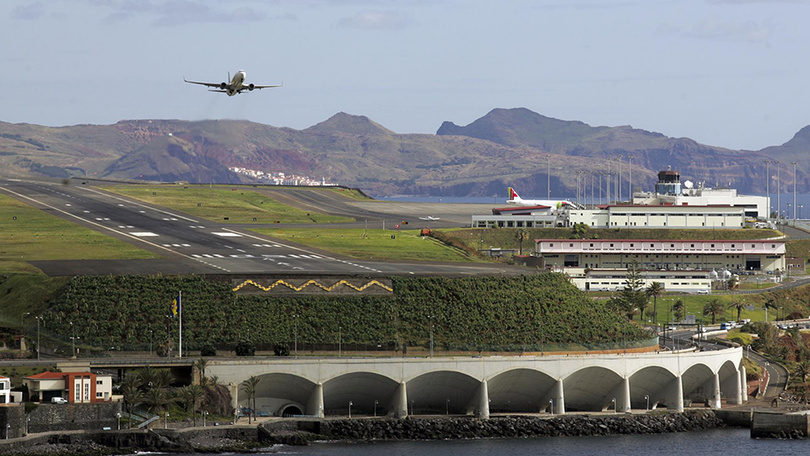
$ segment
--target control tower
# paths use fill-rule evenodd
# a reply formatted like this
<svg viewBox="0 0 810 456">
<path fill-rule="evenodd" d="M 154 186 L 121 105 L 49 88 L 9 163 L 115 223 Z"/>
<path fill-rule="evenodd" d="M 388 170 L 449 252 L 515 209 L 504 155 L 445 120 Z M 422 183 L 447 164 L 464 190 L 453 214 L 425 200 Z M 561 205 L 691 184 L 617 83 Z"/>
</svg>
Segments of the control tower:
<svg viewBox="0 0 810 456">
<path fill-rule="evenodd" d="M 663 195 L 669 194 L 672 195 L 680 195 L 681 191 L 680 172 L 671 170 L 671 166 L 668 166 L 667 170 L 658 172 L 658 182 L 655 187 L 656 194 Z"/>
</svg>

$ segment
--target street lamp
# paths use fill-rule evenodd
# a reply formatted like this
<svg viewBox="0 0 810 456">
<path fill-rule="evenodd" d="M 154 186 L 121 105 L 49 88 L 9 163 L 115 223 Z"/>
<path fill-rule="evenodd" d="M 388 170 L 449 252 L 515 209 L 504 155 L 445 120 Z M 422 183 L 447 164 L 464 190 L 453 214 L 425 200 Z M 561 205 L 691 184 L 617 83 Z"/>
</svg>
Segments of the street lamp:
<svg viewBox="0 0 810 456">
<path fill-rule="evenodd" d="M 427 317 L 429 321 L 429 333 L 430 337 L 429 338 L 430 356 L 432 359 L 433 355 L 433 325 L 432 321 L 434 317 L 432 315 L 428 315 Z"/>
<path fill-rule="evenodd" d="M 617 413 L 616 406 L 616 398 L 612 398 L 613 410 L 615 415 Z"/>
<path fill-rule="evenodd" d="M 649 411 L 650 407 L 649 406 L 649 396 L 647 395 L 645 395 L 646 405 L 646 411 Z"/>
<path fill-rule="evenodd" d="M 342 355 L 342 328 L 343 327 L 339 326 L 339 359 Z"/>
<path fill-rule="evenodd" d="M 24 326 L 23 328 L 24 322 L 24 317 L 31 314 L 31 312 L 26 312 L 22 314 L 21 315 L 21 324 L 20 326 L 23 333 L 24 335 Z"/>
<path fill-rule="evenodd" d="M 796 200 L 797 196 L 796 192 L 797 188 L 796 175 L 796 168 L 797 162 L 792 162 L 793 170 L 793 210 L 794 210 L 793 214 L 794 226 L 795 226 L 797 216 L 796 215 L 797 208 L 796 205 Z"/>
<path fill-rule="evenodd" d="M 36 316 L 37 324 L 37 348 L 36 346 L 37 354 L 37 361 L 40 361 L 40 354 L 41 350 L 40 345 L 40 323 L 42 322 L 43 318 L 42 316 Z"/>
<path fill-rule="evenodd" d="M 7 440 L 9 439 L 9 435 L 11 426 L 11 424 L 7 424 L 6 429 L 5 439 Z"/>
<path fill-rule="evenodd" d="M 117 430 L 121 431 L 121 416 L 120 412 L 118 413 L 116 413 L 117 423 Z"/>
<path fill-rule="evenodd" d="M 414 415 L 414 400 L 411 400 L 411 415 Z"/>
<path fill-rule="evenodd" d="M 75 328 L 72 322 L 73 321 L 69 322 L 69 323 L 71 327 L 72 337 L 71 335 L 72 347 L 72 354 L 74 359 L 77 358 L 75 344 L 75 340 L 80 338 L 76 336 L 75 335 Z"/>
<path fill-rule="evenodd" d="M 374 402 L 374 417 L 378 416 L 377 415 L 377 412 L 378 400 L 375 399 Z"/>
<path fill-rule="evenodd" d="M 168 417 L 170 416 L 168 412 L 165 412 L 164 419 L 164 429 L 167 429 L 168 427 Z"/>
<path fill-rule="evenodd" d="M 208 414 L 208 412 L 206 411 L 201 411 L 203 418 L 203 427 L 206 427 L 206 418 Z"/>
<path fill-rule="evenodd" d="M 348 418 L 351 419 L 351 408 L 354 402 L 350 401 L 348 403 Z"/>
<path fill-rule="evenodd" d="M 149 354 L 150 358 L 152 356 L 153 344 L 153 330 L 149 329 L 150 337 L 149 350 Z"/>
<path fill-rule="evenodd" d="M 554 399 L 550 399 L 549 402 L 549 406 L 550 414 L 553 415 L 554 415 L 553 400 Z"/>
<path fill-rule="evenodd" d="M 298 322 L 299 315 L 297 314 L 293 314 L 292 316 L 294 319 L 294 349 L 294 353 L 296 357 L 298 356 L 297 345 Z"/>
<path fill-rule="evenodd" d="M 449 416 L 449 408 L 450 400 L 448 397 L 446 400 L 446 416 Z"/>
</svg>

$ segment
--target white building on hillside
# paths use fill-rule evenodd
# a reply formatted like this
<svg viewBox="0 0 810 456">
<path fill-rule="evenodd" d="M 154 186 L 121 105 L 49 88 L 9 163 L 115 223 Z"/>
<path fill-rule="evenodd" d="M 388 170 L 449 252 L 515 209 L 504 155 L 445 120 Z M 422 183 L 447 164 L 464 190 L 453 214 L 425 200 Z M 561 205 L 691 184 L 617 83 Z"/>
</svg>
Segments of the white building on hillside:
<svg viewBox="0 0 810 456">
<path fill-rule="evenodd" d="M 6 377 L 0 376 L 0 404 L 6 404 L 11 403 L 11 386 L 10 379 Z"/>
<path fill-rule="evenodd" d="M 696 206 L 690 205 L 618 205 L 601 206 L 596 209 L 571 209 L 568 214 L 568 225 L 584 224 L 592 228 L 644 228 L 685 229 L 689 228 L 706 229 L 742 228 L 745 223 L 744 208 L 725 205 Z"/>
</svg>

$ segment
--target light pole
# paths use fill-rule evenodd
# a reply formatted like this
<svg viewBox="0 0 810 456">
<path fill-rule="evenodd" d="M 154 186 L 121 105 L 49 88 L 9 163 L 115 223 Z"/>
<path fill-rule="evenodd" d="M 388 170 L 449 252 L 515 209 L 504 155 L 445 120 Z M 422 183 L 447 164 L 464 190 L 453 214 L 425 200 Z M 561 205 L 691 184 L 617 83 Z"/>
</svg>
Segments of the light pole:
<svg viewBox="0 0 810 456">
<path fill-rule="evenodd" d="M 629 182 L 629 187 L 628 191 L 629 201 L 632 205 L 633 196 L 632 181 L 632 161 L 633 157 L 632 155 L 628 155 L 628 160 Z"/>
<path fill-rule="evenodd" d="M 377 412 L 378 400 L 375 399 L 374 402 L 374 417 L 378 416 L 377 415 Z"/>
<path fill-rule="evenodd" d="M 22 314 L 21 315 L 21 326 L 20 324 L 21 331 L 23 334 L 24 336 L 24 317 L 31 314 L 31 312 L 26 312 Z"/>
<path fill-rule="evenodd" d="M 117 430 L 121 431 L 121 415 L 120 413 L 116 413 L 117 423 Z"/>
<path fill-rule="evenodd" d="M 613 407 L 613 411 L 615 415 L 617 413 L 616 408 L 616 400 L 614 397 L 612 400 Z"/>
<path fill-rule="evenodd" d="M 203 427 L 206 427 L 206 419 L 208 412 L 206 411 L 202 411 L 203 419 Z"/>
<path fill-rule="evenodd" d="M 550 414 L 553 415 L 554 415 L 553 403 L 553 399 L 550 399 L 549 402 L 549 406 Z"/>
<path fill-rule="evenodd" d="M 649 396 L 647 395 L 645 395 L 646 405 L 646 411 L 649 411 Z"/>
<path fill-rule="evenodd" d="M 797 205 L 797 194 L 796 167 L 797 163 L 795 161 L 791 163 L 793 167 L 793 213 L 794 227 L 796 223 Z"/>
<path fill-rule="evenodd" d="M 348 403 L 348 418 L 351 419 L 351 408 L 354 402 L 350 401 Z"/>
<path fill-rule="evenodd" d="M 414 406 L 414 400 L 411 400 L 411 414 L 412 416 L 416 413 L 413 412 L 415 411 Z"/>
<path fill-rule="evenodd" d="M 772 207 L 770 200 L 770 190 L 769 186 L 770 182 L 770 176 L 769 169 L 770 161 L 765 159 L 766 169 L 766 195 L 768 203 L 768 212 L 766 216 L 766 220 L 770 220 L 771 217 Z"/>
<path fill-rule="evenodd" d="M 449 408 L 450 400 L 448 397 L 446 400 L 446 416 L 449 416 Z"/>
<path fill-rule="evenodd" d="M 149 329 L 150 337 L 149 350 L 149 354 L 150 358 L 152 356 L 153 346 L 153 330 Z"/>
<path fill-rule="evenodd" d="M 40 343 L 40 324 L 44 317 L 40 316 L 36 316 L 37 324 L 37 345 L 36 349 L 37 351 L 37 360 L 40 361 L 40 354 L 41 350 Z"/>
<path fill-rule="evenodd" d="M 778 161 L 774 161 L 775 166 L 776 164 L 777 172 L 776 188 L 777 196 L 777 224 L 778 224 L 780 217 L 781 212 L 780 193 L 780 169 L 778 165 L 781 163 Z"/>
<path fill-rule="evenodd" d="M 167 429 L 168 427 L 168 417 L 170 416 L 168 412 L 165 412 L 164 419 L 164 429 Z"/>
<path fill-rule="evenodd" d="M 343 327 L 339 326 L 339 359 L 342 355 L 342 328 Z"/>
<path fill-rule="evenodd" d="M 294 322 L 294 353 L 296 357 L 298 356 L 297 345 L 298 322 L 298 320 L 299 314 L 293 314 Z"/>
<path fill-rule="evenodd" d="M 432 359 L 434 354 L 433 351 L 433 325 L 432 321 L 434 317 L 432 315 L 428 315 L 427 317 L 429 321 L 429 340 L 430 356 Z"/>
<path fill-rule="evenodd" d="M 547 162 L 547 199 L 551 200 L 550 199 L 550 154 L 546 154 Z"/>
<path fill-rule="evenodd" d="M 75 344 L 75 340 L 81 338 L 76 336 L 75 335 L 75 328 L 72 322 L 72 321 L 68 323 L 70 323 L 72 335 L 71 337 L 72 345 L 72 356 L 75 360 L 77 358 Z"/>
<path fill-rule="evenodd" d="M 5 439 L 7 440 L 9 439 L 9 435 L 11 426 L 11 424 L 7 424 L 6 428 Z"/>
</svg>

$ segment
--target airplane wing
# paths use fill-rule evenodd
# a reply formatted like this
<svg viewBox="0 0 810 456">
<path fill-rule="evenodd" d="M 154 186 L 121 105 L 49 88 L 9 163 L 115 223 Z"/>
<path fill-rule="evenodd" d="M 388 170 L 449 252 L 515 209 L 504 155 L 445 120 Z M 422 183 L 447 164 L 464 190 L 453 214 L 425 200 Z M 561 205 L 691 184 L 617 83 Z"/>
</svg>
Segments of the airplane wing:
<svg viewBox="0 0 810 456">
<path fill-rule="evenodd" d="M 221 83 L 213 83 L 199 82 L 186 80 L 184 77 L 184 82 L 194 84 L 202 85 L 208 87 L 221 87 Z"/>
<path fill-rule="evenodd" d="M 255 85 L 254 84 L 253 89 L 274 88 L 281 87 L 283 86 L 283 80 L 282 83 L 278 85 Z"/>
<path fill-rule="evenodd" d="M 222 93 L 228 93 L 227 91 L 223 90 L 207 90 L 211 92 Z"/>
</svg>

